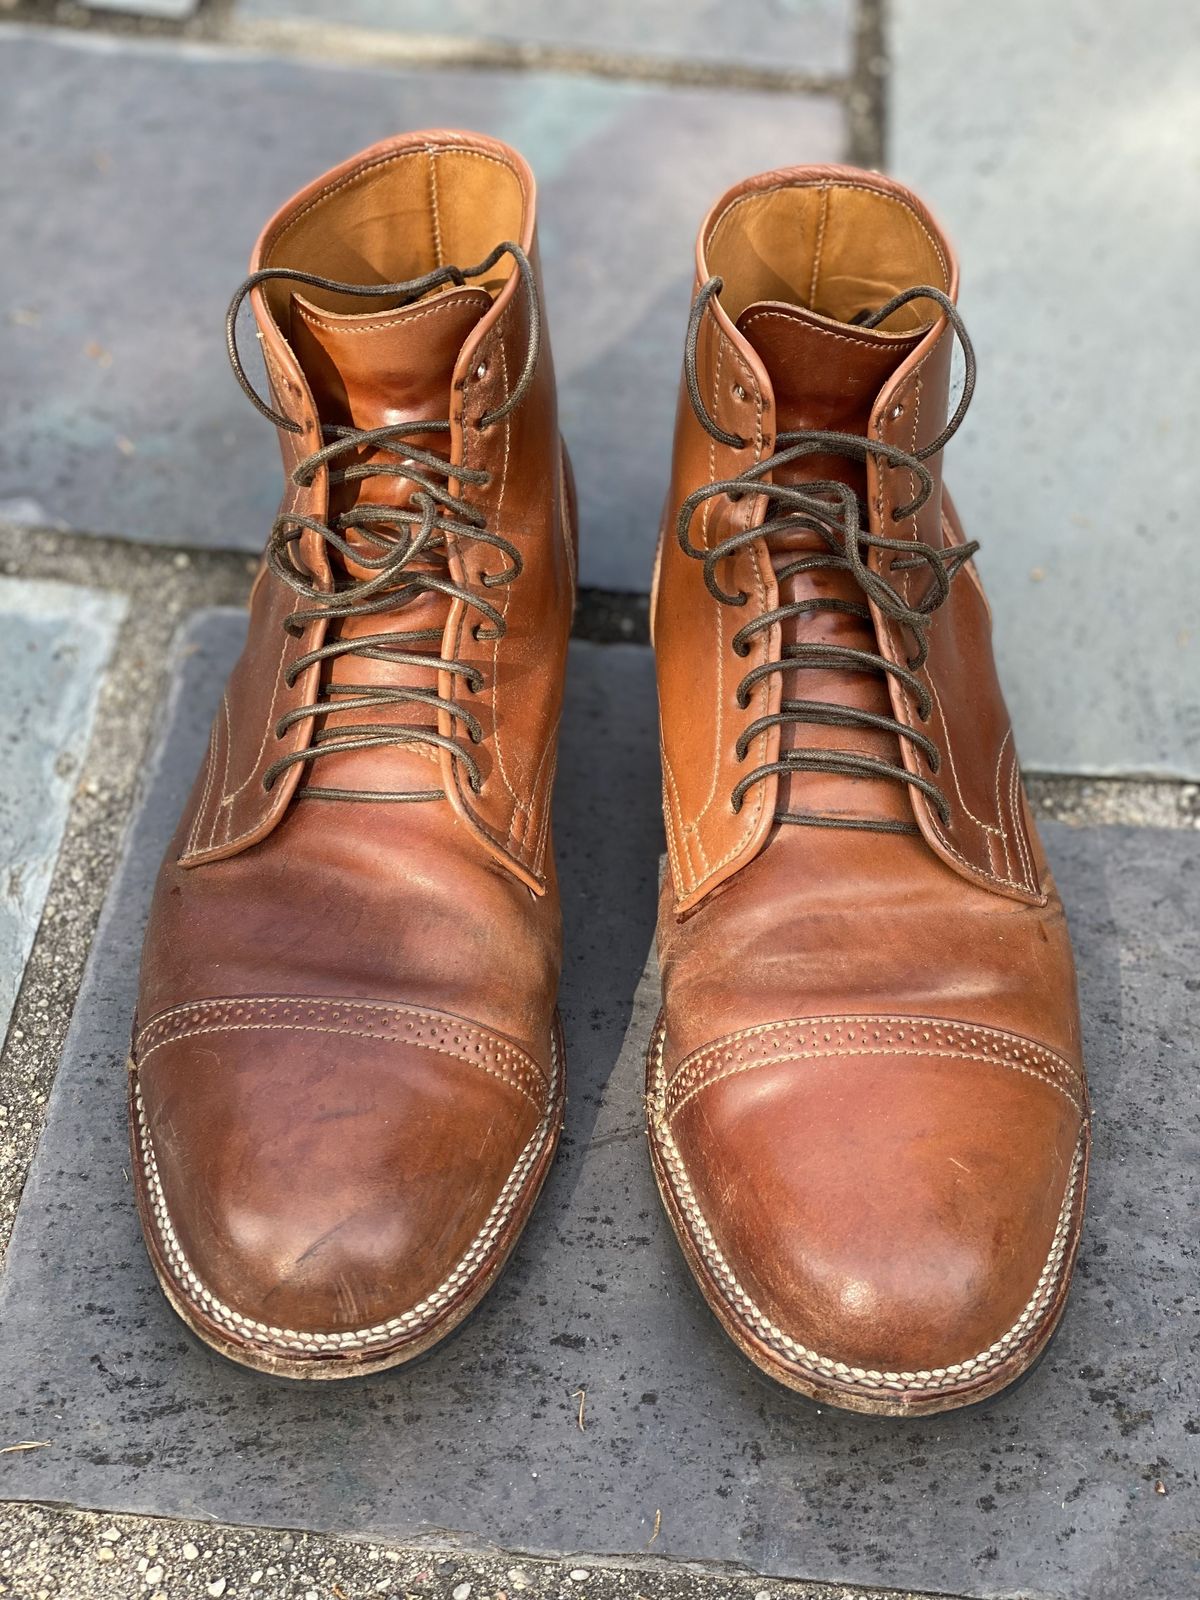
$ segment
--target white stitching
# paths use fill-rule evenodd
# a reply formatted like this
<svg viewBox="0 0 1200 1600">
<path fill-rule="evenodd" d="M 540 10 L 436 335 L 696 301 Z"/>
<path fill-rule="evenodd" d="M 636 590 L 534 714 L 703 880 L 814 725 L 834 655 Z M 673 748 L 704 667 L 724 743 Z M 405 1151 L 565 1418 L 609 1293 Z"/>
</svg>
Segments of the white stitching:
<svg viewBox="0 0 1200 1600">
<path fill-rule="evenodd" d="M 986 1349 L 961 1362 L 949 1363 L 946 1367 L 911 1371 L 889 1371 L 856 1367 L 821 1354 L 799 1343 L 774 1324 L 749 1296 L 719 1248 L 700 1207 L 683 1162 L 661 1112 L 664 1027 L 661 1021 L 652 1049 L 651 1130 L 673 1179 L 672 1189 L 696 1248 L 721 1284 L 733 1310 L 741 1314 L 754 1333 L 786 1359 L 807 1369 L 820 1379 L 903 1392 L 936 1393 L 979 1377 L 1005 1362 L 1039 1317 L 1052 1305 L 1063 1277 L 1071 1222 L 1083 1166 L 1085 1130 L 1081 1130 L 1048 1256 L 1029 1300 L 1012 1326 Z"/>
<path fill-rule="evenodd" d="M 553 1105 L 523 1149 L 485 1222 L 456 1266 L 428 1296 L 405 1313 L 369 1327 L 337 1333 L 308 1332 L 269 1325 L 241 1315 L 211 1293 L 192 1268 L 171 1222 L 155 1157 L 140 1086 L 135 1079 L 134 1088 L 138 1142 L 151 1212 L 170 1265 L 197 1298 L 204 1314 L 247 1343 L 317 1354 L 338 1349 L 362 1349 L 391 1342 L 399 1333 L 414 1334 L 435 1321 L 443 1306 L 459 1293 L 514 1212 L 523 1186 L 553 1130 Z M 551 1045 L 556 1085 L 561 1074 L 556 1032 L 552 1031 Z"/>
<path fill-rule="evenodd" d="M 841 1018 L 826 1017 L 769 1024 L 719 1040 L 693 1053 L 676 1067 L 665 1090 L 672 1118 L 700 1090 L 737 1073 L 796 1060 L 864 1056 L 926 1055 L 977 1061 L 1027 1073 L 1063 1093 L 1081 1112 L 1082 1105 L 1072 1088 L 1080 1081 L 1068 1061 L 1047 1047 L 1006 1031 L 928 1018 L 867 1015 Z M 782 1036 L 796 1047 L 788 1053 L 744 1060 L 736 1049 L 749 1038 L 764 1039 L 769 1035 Z"/>
</svg>

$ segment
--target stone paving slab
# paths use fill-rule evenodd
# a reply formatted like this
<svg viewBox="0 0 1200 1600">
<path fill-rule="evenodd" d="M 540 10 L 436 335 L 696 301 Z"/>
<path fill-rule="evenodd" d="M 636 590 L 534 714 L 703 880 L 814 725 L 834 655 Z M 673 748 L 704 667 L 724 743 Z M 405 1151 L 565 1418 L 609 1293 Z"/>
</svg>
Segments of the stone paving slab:
<svg viewBox="0 0 1200 1600">
<path fill-rule="evenodd" d="M 574 646 L 556 820 L 568 928 L 563 995 L 571 1088 L 563 1151 L 509 1272 L 460 1335 L 415 1367 L 337 1386 L 269 1382 L 226 1363 L 188 1336 L 162 1299 L 145 1258 L 125 1172 L 124 1067 L 140 931 L 155 866 L 194 772 L 242 622 L 230 612 L 201 616 L 185 637 L 166 736 L 97 940 L 0 1290 L 0 1438 L 49 1441 L 41 1450 L 0 1457 L 0 1495 L 160 1514 L 517 1550 L 699 1559 L 783 1575 L 984 1596 L 1054 1594 L 1065 1600 L 1193 1600 L 1200 1582 L 1200 1309 L 1195 1292 L 1200 1214 L 1195 992 L 1200 962 L 1200 847 L 1188 831 L 1050 828 L 1049 845 L 1072 915 L 1081 963 L 1086 1039 L 1098 1124 L 1087 1238 L 1072 1303 L 1050 1355 L 1025 1386 L 988 1411 L 903 1423 L 821 1412 L 759 1378 L 717 1328 L 684 1269 L 655 1194 L 642 1136 L 642 1055 L 658 1002 L 649 950 L 660 839 L 652 664 L 644 648 Z M 578 1429 L 579 1390 L 586 1390 L 585 1432 Z"/>
<path fill-rule="evenodd" d="M 1193 534 L 1200 465 L 1193 438 L 1200 418 L 1200 368 L 1180 336 L 1180 309 L 1190 304 L 1200 246 L 1196 151 L 1200 144 L 1200 31 L 1192 4 L 1156 6 L 1151 28 L 1138 0 L 1116 0 L 1098 9 L 1087 0 L 1019 0 L 972 15 L 956 0 L 897 0 L 893 6 L 890 156 L 896 175 L 921 187 L 963 254 L 963 309 L 980 355 L 980 383 L 968 422 L 949 452 L 948 476 L 972 536 L 984 540 L 981 564 L 996 609 L 1000 652 L 1025 763 L 1053 770 L 1200 776 L 1200 545 Z"/>
<path fill-rule="evenodd" d="M 854 0 L 738 0 L 703 0 L 685 5 L 635 0 L 486 0 L 408 0 L 400 7 L 391 0 L 236 0 L 235 14 L 247 18 L 332 23 L 420 35 L 560 47 L 580 51 L 618 52 L 650 57 L 774 68 L 816 74 L 848 72 L 853 58 Z"/>
<path fill-rule="evenodd" d="M 164 44 L 8 29 L 0 53 L 0 99 L 8 114 L 12 158 L 0 167 L 0 203 L 9 245 L 0 255 L 0 369 L 24 403 L 9 417 L 0 476 L 0 514 L 155 541 L 260 550 L 282 485 L 274 436 L 237 390 L 223 354 L 223 315 L 262 223 L 297 187 L 370 142 L 406 128 L 466 125 L 506 138 L 524 151 L 540 178 L 542 245 L 562 418 L 580 486 L 584 583 L 646 592 L 667 476 L 689 294 L 694 233 L 712 200 L 739 176 L 787 160 L 829 160 L 843 154 L 843 114 L 833 99 L 624 84 L 572 76 L 473 71 L 374 73 Z"/>
<path fill-rule="evenodd" d="M 0 885 L 0 1040 L 4 1037 L 42 912 L 90 730 L 100 683 L 125 607 L 120 597 L 64 584 L 0 578 L 0 680 L 6 688 L 3 731 L 0 735 L 0 840 L 3 844 Z"/>
</svg>

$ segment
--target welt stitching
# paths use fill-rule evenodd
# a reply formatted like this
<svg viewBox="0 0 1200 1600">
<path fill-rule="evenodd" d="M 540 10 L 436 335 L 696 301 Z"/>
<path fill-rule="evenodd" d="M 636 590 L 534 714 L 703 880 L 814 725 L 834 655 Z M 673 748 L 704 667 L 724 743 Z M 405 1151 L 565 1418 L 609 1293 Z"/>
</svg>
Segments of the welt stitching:
<svg viewBox="0 0 1200 1600">
<path fill-rule="evenodd" d="M 362 1348 L 385 1341 L 406 1330 L 414 1333 L 434 1320 L 439 1310 L 459 1292 L 511 1217 L 524 1184 L 546 1144 L 552 1129 L 552 1114 L 548 1111 L 524 1148 L 484 1222 L 461 1259 L 443 1281 L 424 1300 L 400 1315 L 364 1329 L 325 1333 L 285 1329 L 246 1318 L 216 1298 L 194 1272 L 176 1234 L 167 1209 L 140 1088 L 135 1081 L 134 1092 L 138 1146 L 156 1230 L 173 1268 L 197 1295 L 205 1313 L 245 1340 L 269 1347 L 274 1343 L 313 1353 L 335 1349 Z M 552 1030 L 551 1045 L 554 1086 L 560 1085 L 561 1075 L 557 1038 Z"/>
<path fill-rule="evenodd" d="M 672 1198 L 700 1254 L 721 1281 L 732 1308 L 739 1312 L 759 1335 L 789 1359 L 835 1381 L 897 1389 L 936 1392 L 983 1374 L 1002 1364 L 1057 1298 L 1068 1256 L 1068 1233 L 1084 1164 L 1085 1130 L 1081 1130 L 1051 1245 L 1033 1292 L 1015 1323 L 989 1347 L 963 1362 L 910 1372 L 892 1372 L 854 1367 L 806 1348 L 771 1322 L 747 1293 L 719 1249 L 696 1198 L 681 1155 L 660 1115 L 664 1029 L 661 1024 L 652 1050 L 651 1133 L 658 1132 L 660 1149 L 672 1180 Z"/>
</svg>

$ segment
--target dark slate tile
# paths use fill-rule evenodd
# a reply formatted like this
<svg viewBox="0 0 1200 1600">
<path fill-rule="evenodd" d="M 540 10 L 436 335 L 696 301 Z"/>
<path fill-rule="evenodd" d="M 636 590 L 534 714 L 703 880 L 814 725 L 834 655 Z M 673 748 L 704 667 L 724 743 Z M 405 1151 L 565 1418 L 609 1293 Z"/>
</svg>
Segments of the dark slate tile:
<svg viewBox="0 0 1200 1600">
<path fill-rule="evenodd" d="M 683 1266 L 654 1192 L 642 1135 L 642 1055 L 658 1002 L 649 951 L 660 840 L 653 689 L 649 653 L 636 647 L 576 645 L 572 661 L 556 821 L 566 905 L 568 953 L 563 986 L 571 1087 L 565 1143 L 544 1197 L 508 1273 L 463 1332 L 416 1367 L 333 1387 L 268 1381 L 226 1363 L 189 1337 L 160 1296 L 144 1254 L 125 1171 L 124 1066 L 140 929 L 153 872 L 203 747 L 207 723 L 242 625 L 229 613 L 196 622 L 184 645 L 164 743 L 99 934 L 0 1291 L 0 1437 L 51 1440 L 49 1449 L 0 1457 L 0 1495 L 398 1538 L 429 1535 L 523 1550 L 643 1555 L 661 1515 L 653 1556 L 739 1563 L 764 1572 L 970 1595 L 1055 1594 L 1066 1600 L 1194 1600 L 1200 1578 L 1197 1238 L 1200 1225 L 1196 989 L 1200 960 L 1200 843 L 1186 832 L 1050 829 L 1050 847 L 1071 911 L 1079 952 L 1098 1133 L 1087 1239 L 1071 1307 L 1047 1359 L 1023 1387 L 986 1411 L 905 1423 L 821 1412 L 759 1378 L 718 1330 Z M 587 1390 L 586 1431 L 577 1427 L 579 1389 Z"/>
<path fill-rule="evenodd" d="M 845 73 L 852 62 L 855 8 L 851 0 L 742 0 L 735 6 L 724 0 L 676 0 L 648 5 L 635 0 L 598 4 L 593 0 L 459 0 L 407 0 L 403 7 L 387 0 L 236 0 L 235 15 L 243 18 L 323 23 L 383 29 L 393 33 L 562 47 L 583 51 L 612 51 L 644 56 L 727 65 L 746 65 L 813 73 Z"/>
<path fill-rule="evenodd" d="M 696 229 L 710 202 L 739 176 L 789 160 L 836 160 L 843 150 L 842 112 L 833 100 L 643 86 L 565 76 L 431 70 L 409 73 L 355 71 L 182 46 L 6 29 L 0 61 L 0 94 L 8 112 L 8 158 L 0 169 L 0 201 L 9 245 L 0 255 L 0 368 L 22 405 L 10 407 L 0 478 L 0 514 L 155 541 L 261 549 L 278 501 L 280 477 L 275 438 L 236 389 L 223 354 L 223 315 L 262 223 L 298 186 L 373 141 L 406 128 L 468 124 L 522 148 L 540 177 L 542 245 L 563 423 L 580 484 L 584 583 L 634 591 L 648 590 L 658 520 L 666 486 Z"/>
</svg>

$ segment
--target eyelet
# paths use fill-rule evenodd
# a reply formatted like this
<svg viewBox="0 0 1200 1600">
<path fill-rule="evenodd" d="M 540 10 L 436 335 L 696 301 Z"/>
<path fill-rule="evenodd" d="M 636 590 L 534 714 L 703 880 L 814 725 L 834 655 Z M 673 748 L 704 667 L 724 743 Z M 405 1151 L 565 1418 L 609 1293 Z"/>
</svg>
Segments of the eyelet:
<svg viewBox="0 0 1200 1600">
<path fill-rule="evenodd" d="M 475 369 L 473 376 L 477 381 L 481 381 L 485 379 L 488 373 L 488 364 L 485 359 L 479 363 Z"/>
<path fill-rule="evenodd" d="M 732 384 L 731 392 L 734 400 L 740 403 L 746 401 L 747 397 L 747 393 L 744 387 L 739 383 Z"/>
</svg>

